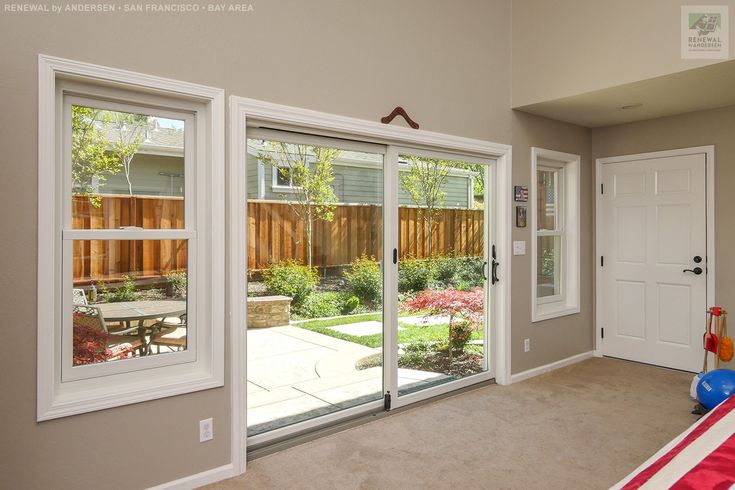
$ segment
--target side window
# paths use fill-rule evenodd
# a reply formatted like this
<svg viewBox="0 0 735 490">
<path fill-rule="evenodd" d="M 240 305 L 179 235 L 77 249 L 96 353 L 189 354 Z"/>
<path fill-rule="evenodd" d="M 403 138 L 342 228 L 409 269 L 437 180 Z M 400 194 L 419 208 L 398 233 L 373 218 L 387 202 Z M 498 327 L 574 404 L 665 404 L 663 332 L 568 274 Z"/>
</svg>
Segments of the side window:
<svg viewBox="0 0 735 490">
<path fill-rule="evenodd" d="M 532 186 L 532 227 L 533 237 L 532 248 L 533 322 L 579 312 L 579 273 L 580 267 L 579 244 L 579 156 L 544 149 L 534 148 L 532 152 L 533 181 Z"/>
</svg>

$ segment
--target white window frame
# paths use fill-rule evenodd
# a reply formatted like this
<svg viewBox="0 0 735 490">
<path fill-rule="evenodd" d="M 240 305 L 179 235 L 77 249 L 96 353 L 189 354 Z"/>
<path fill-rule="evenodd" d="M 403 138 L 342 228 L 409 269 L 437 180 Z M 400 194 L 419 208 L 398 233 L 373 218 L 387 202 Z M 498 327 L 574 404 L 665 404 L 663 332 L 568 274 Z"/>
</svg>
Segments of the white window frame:
<svg viewBox="0 0 735 490">
<path fill-rule="evenodd" d="M 224 90 L 41 55 L 39 59 L 38 269 L 37 421 L 45 420 L 222 386 L 224 382 L 224 208 L 225 198 L 224 163 Z M 188 300 L 189 346 L 181 352 L 71 368 L 71 272 L 65 264 L 70 263 L 73 240 L 113 240 L 180 239 L 188 241 L 188 266 L 189 288 Z M 65 117 L 72 103 L 90 102 L 97 107 L 161 115 L 175 115 L 186 120 L 187 135 L 185 229 L 166 230 L 128 229 L 120 230 L 71 230 L 71 200 L 70 161 L 65 155 L 71 130 Z"/>
<path fill-rule="evenodd" d="M 530 204 L 531 210 L 531 227 L 532 235 L 531 244 L 532 322 L 536 322 L 573 314 L 580 313 L 580 156 L 541 148 L 532 147 Z M 561 236 L 560 293 L 547 297 L 538 297 L 537 269 L 538 259 L 538 238 L 544 236 Z M 556 229 L 538 231 L 537 185 L 538 171 L 543 169 L 558 170 Z"/>
</svg>

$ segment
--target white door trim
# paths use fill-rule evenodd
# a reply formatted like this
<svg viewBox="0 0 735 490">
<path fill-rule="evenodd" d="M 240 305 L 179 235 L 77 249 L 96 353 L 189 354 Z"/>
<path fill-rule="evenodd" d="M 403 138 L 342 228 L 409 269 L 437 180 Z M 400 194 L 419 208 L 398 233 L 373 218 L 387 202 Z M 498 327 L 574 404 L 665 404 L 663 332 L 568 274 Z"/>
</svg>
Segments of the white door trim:
<svg viewBox="0 0 735 490">
<path fill-rule="evenodd" d="M 594 353 L 595 357 L 602 357 L 601 314 L 596 294 L 601 288 L 601 267 L 600 263 L 601 249 L 601 228 L 600 224 L 601 202 L 601 179 L 602 165 L 611 163 L 632 162 L 652 159 L 699 154 L 704 154 L 706 162 L 705 172 L 706 180 L 706 230 L 707 254 L 706 269 L 707 273 L 706 282 L 706 296 L 708 305 L 714 304 L 715 294 L 715 275 L 716 269 L 715 260 L 715 145 L 702 146 L 626 155 L 601 158 L 596 159 L 596 166 L 595 193 L 596 197 L 595 212 L 595 254 L 594 258 L 595 282 L 595 346 Z"/>
<path fill-rule="evenodd" d="M 493 320 L 496 330 L 493 356 L 495 379 L 500 384 L 510 384 L 511 267 L 512 233 L 512 149 L 509 145 L 396 126 L 239 97 L 230 96 L 229 178 L 228 235 L 228 262 L 229 314 L 232 319 L 230 333 L 230 381 L 233 420 L 231 433 L 233 462 L 236 472 L 245 472 L 246 436 L 246 326 L 245 289 L 246 265 L 245 230 L 246 217 L 245 182 L 246 174 L 244 170 L 246 150 L 245 145 L 247 125 L 251 122 L 274 127 L 303 128 L 308 132 L 318 132 L 361 139 L 371 142 L 401 145 L 495 159 L 497 170 L 497 214 L 499 222 L 495 228 L 500 280 L 496 287 L 496 300 L 498 305 Z"/>
</svg>

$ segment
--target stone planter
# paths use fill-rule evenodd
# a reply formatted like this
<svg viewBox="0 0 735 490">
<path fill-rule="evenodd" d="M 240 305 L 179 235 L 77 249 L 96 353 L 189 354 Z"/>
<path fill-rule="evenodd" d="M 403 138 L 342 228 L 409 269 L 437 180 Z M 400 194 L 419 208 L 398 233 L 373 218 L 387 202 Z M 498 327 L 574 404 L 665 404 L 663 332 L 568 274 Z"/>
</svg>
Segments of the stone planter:
<svg viewBox="0 0 735 490">
<path fill-rule="evenodd" d="M 290 317 L 290 306 L 292 298 L 285 296 L 265 296 L 257 297 L 247 298 L 247 328 L 264 328 L 289 325 Z"/>
</svg>

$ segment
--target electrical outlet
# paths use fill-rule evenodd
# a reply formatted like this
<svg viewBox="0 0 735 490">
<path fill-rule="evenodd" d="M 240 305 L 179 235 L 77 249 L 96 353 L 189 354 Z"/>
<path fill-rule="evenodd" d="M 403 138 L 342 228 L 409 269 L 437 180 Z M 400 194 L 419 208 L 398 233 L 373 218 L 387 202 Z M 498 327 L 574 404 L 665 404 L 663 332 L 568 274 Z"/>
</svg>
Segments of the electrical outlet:
<svg viewBox="0 0 735 490">
<path fill-rule="evenodd" d="M 531 349 L 530 343 L 530 339 L 524 339 L 524 352 L 529 352 Z"/>
<path fill-rule="evenodd" d="M 214 435 L 213 434 L 213 418 L 209 418 L 204 420 L 200 420 L 199 424 L 200 438 L 200 443 L 208 441 L 213 439 Z"/>
</svg>

